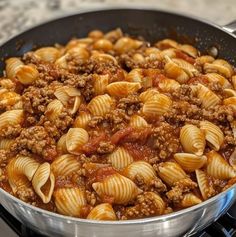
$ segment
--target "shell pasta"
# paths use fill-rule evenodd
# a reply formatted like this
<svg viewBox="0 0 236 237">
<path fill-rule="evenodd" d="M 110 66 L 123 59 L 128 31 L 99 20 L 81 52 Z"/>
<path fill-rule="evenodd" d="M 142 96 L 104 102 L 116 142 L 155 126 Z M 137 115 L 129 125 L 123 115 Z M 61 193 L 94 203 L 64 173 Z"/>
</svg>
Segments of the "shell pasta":
<svg viewBox="0 0 236 237">
<path fill-rule="evenodd" d="M 180 43 L 171 39 L 164 39 L 151 43 L 140 37 L 136 38 L 124 33 L 120 28 L 107 32 L 97 30 L 91 31 L 83 38 L 73 38 L 65 45 L 48 45 L 26 53 L 20 57 L 13 57 L 5 59 L 5 69 L 0 80 L 0 188 L 29 204 L 63 215 L 99 221 L 116 221 L 150 217 L 162 215 L 197 205 L 225 190 L 236 183 L 236 70 L 228 61 L 203 54 L 192 45 Z"/>
</svg>

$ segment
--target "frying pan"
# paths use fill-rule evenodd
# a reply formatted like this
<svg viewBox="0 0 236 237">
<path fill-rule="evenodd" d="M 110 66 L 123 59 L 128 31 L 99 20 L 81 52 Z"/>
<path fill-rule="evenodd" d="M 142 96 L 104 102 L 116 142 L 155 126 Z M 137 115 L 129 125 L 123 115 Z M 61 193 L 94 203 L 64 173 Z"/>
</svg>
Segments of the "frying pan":
<svg viewBox="0 0 236 237">
<path fill-rule="evenodd" d="M 0 51 L 0 58 L 4 58 L 12 56 L 19 56 L 28 51 L 40 46 L 52 45 L 56 43 L 64 44 L 71 38 L 75 36 L 80 37 L 85 37 L 88 32 L 94 29 L 99 29 L 106 31 L 119 27 L 125 32 L 135 36 L 142 36 L 147 40 L 153 42 L 168 37 L 176 39 L 183 43 L 186 42 L 194 44 L 200 50 L 205 52 L 213 47 L 217 48 L 219 57 L 228 60 L 235 66 L 236 48 L 236 38 L 233 34 L 236 30 L 236 21 L 224 27 L 221 27 L 205 21 L 182 15 L 153 10 L 129 9 L 111 9 L 77 14 L 52 21 L 36 27 L 25 32 L 13 38 L 1 46 Z M 0 196 L 1 204 L 14 216 L 20 221 L 31 228 L 43 234 L 51 236 L 77 236 L 110 237 L 127 236 L 131 237 L 144 236 L 163 236 L 167 237 L 176 236 L 189 236 L 206 227 L 226 212 L 236 199 L 236 184 L 229 189 L 202 203 L 192 207 L 173 213 L 161 216 L 135 220 L 121 221 L 98 221 L 75 218 L 64 216 L 37 208 L 23 202 L 0 189 Z M 4 62 L 0 61 L 0 66 L 1 72 L 4 68 Z"/>
</svg>

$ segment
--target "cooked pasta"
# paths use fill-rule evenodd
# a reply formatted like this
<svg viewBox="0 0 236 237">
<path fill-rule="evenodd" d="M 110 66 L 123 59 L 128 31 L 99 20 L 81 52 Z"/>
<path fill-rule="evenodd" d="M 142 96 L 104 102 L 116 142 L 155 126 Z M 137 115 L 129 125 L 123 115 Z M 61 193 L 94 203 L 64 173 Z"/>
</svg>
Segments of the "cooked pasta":
<svg viewBox="0 0 236 237">
<path fill-rule="evenodd" d="M 192 45 L 180 43 L 171 39 L 165 39 L 151 44 L 140 37 L 136 38 L 123 33 L 120 28 L 105 33 L 99 30 L 90 31 L 84 38 L 74 38 L 65 45 L 46 46 L 26 53 L 21 57 L 7 57 L 5 70 L 0 80 L 0 187 L 20 199 L 35 206 L 64 215 L 91 220 L 106 221 L 115 221 L 156 216 L 197 205 L 225 190 L 236 182 L 235 156 L 236 148 L 236 69 L 225 60 L 202 54 Z"/>
</svg>

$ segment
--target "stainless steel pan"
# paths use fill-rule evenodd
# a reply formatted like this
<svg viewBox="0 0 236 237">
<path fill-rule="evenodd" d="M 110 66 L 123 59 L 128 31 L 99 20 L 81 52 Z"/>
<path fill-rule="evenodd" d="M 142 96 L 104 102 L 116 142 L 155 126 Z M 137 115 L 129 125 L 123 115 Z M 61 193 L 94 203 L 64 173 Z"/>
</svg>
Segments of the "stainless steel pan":
<svg viewBox="0 0 236 237">
<path fill-rule="evenodd" d="M 171 37 L 181 41 L 190 41 L 196 45 L 201 51 L 206 51 L 213 46 L 218 48 L 219 56 L 228 60 L 236 67 L 236 38 L 233 34 L 236 30 L 236 21 L 226 26 L 222 27 L 200 20 L 181 15 L 153 10 L 127 9 L 114 9 L 94 12 L 82 13 L 52 21 L 36 27 L 21 34 L 2 45 L 0 49 L 0 58 L 12 56 L 20 55 L 36 46 L 51 45 L 55 43 L 64 43 L 74 36 L 83 37 L 92 29 L 100 29 L 107 31 L 120 26 L 124 31 L 134 35 L 142 35 L 148 40 L 152 41 L 168 37 Z M 202 229 L 220 217 L 236 201 L 236 184 L 226 191 L 198 205 L 170 214 L 162 216 L 136 220 L 124 221 L 95 221 L 69 217 L 46 211 L 27 204 L 0 189 L 0 196 L 1 204 L 14 216 L 20 221 L 35 230 L 43 234 L 51 236 L 77 236 L 110 237 L 127 236 L 131 237 L 146 236 L 163 236 L 167 237 L 176 236 L 188 236 Z M 0 69 L 3 70 L 4 66 L 3 60 L 0 64 Z"/>
</svg>

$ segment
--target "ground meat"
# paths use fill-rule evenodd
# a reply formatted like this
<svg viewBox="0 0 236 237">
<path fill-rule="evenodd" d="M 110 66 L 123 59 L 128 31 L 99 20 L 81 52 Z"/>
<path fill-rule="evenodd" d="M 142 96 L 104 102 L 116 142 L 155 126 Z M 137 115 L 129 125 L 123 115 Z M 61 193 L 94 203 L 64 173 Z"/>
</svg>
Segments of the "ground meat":
<svg viewBox="0 0 236 237">
<path fill-rule="evenodd" d="M 128 122 L 130 118 L 126 113 L 124 109 L 120 109 L 118 108 L 111 111 L 107 114 L 105 115 L 105 119 L 109 126 L 112 132 L 114 132 L 118 130 L 120 130 L 126 127 Z"/>
<path fill-rule="evenodd" d="M 59 139 L 64 133 L 72 124 L 73 123 L 73 119 L 69 112 L 64 109 L 61 113 L 60 116 L 53 121 L 49 121 L 45 115 L 41 116 L 40 120 L 38 123 L 38 125 L 43 125 L 47 133 L 52 137 L 56 139 Z"/>
<path fill-rule="evenodd" d="M 93 191 L 89 192 L 91 191 L 86 190 L 85 195 L 86 195 L 86 199 L 88 204 L 94 206 L 96 203 L 97 202 L 96 193 Z"/>
<path fill-rule="evenodd" d="M 141 218 L 149 216 L 159 215 L 162 214 L 162 211 L 152 195 L 148 192 L 144 192 L 144 193 L 137 196 L 137 200 L 135 206 L 131 207 L 125 208 L 124 213 L 120 214 L 122 215 L 121 218 L 122 220 L 131 219 Z"/>
<path fill-rule="evenodd" d="M 124 110 L 125 110 L 126 114 L 129 116 L 133 115 L 134 114 L 138 112 L 141 107 L 142 106 L 141 101 L 140 101 L 138 96 L 136 95 L 129 95 L 128 97 L 120 99 L 117 105 L 117 108 Z"/>
<path fill-rule="evenodd" d="M 0 150 L 0 165 L 1 167 L 5 166 L 8 158 L 8 151 L 1 149 Z"/>
<path fill-rule="evenodd" d="M 223 122 L 227 121 L 231 122 L 233 121 L 235 116 L 234 113 L 233 108 L 229 106 L 222 105 L 218 105 L 213 107 L 208 110 L 204 109 L 201 111 L 203 111 L 203 115 L 205 119 L 212 121 L 216 121 Z"/>
<path fill-rule="evenodd" d="M 31 203 L 33 200 L 34 202 L 36 198 L 36 194 L 34 192 L 32 187 L 26 187 L 24 186 L 20 188 L 19 187 L 16 193 L 17 196 L 22 200 L 26 202 Z"/>
<path fill-rule="evenodd" d="M 8 138 L 12 139 L 10 138 L 14 138 L 19 135 L 22 130 L 22 129 L 21 125 L 10 125 L 8 126 L 7 126 L 1 129 L 0 132 L 0 137 Z"/>
<path fill-rule="evenodd" d="M 189 102 L 185 101 L 176 101 L 178 102 L 173 102 L 171 110 L 164 114 L 165 120 L 172 124 L 176 124 L 180 126 L 184 124 L 186 122 L 194 124 L 198 124 L 202 117 L 202 109 L 197 106 L 198 105 L 190 104 Z"/>
<path fill-rule="evenodd" d="M 110 141 L 108 142 L 100 142 L 99 144 L 99 148 L 98 146 L 97 152 L 100 154 L 104 154 L 111 153 L 114 149 L 115 148 L 114 143 L 113 145 Z"/>
<path fill-rule="evenodd" d="M 179 101 L 186 101 L 192 104 L 199 106 L 201 105 L 201 101 L 195 96 L 194 92 L 191 87 L 190 85 L 182 84 L 179 89 L 175 91 L 171 94 L 174 99 L 174 100 Z"/>
<path fill-rule="evenodd" d="M 162 159 L 166 159 L 172 155 L 173 154 L 179 151 L 181 147 L 179 139 L 179 134 L 180 130 L 178 127 L 174 127 L 169 124 L 165 122 L 163 122 L 157 127 L 153 129 L 152 135 L 155 140 L 154 147 L 156 149 L 159 151 L 159 157 Z"/>
<path fill-rule="evenodd" d="M 55 99 L 54 93 L 57 88 L 61 85 L 59 82 L 54 82 L 49 85 L 43 88 L 36 87 L 34 86 L 30 86 L 24 90 L 24 93 L 22 97 L 23 107 L 23 109 L 27 112 L 31 114 L 35 114 L 38 117 L 43 113 L 45 112 L 47 104 L 51 102 L 54 98 Z"/>
<path fill-rule="evenodd" d="M 193 182 L 190 178 L 186 178 L 176 182 L 170 191 L 169 190 L 166 194 L 169 200 L 175 203 L 176 203 L 180 202 L 183 198 L 183 194 L 188 192 L 196 188 L 197 187 L 197 183 Z"/>
<path fill-rule="evenodd" d="M 22 150 L 28 150 L 33 153 L 37 155 L 39 155 L 46 160 L 50 160 L 54 159 L 57 154 L 56 150 L 55 141 L 49 136 L 44 127 L 40 126 L 34 126 L 32 127 L 23 129 L 19 137 L 17 137 L 13 146 L 13 149 L 17 151 L 22 152 Z"/>
</svg>

